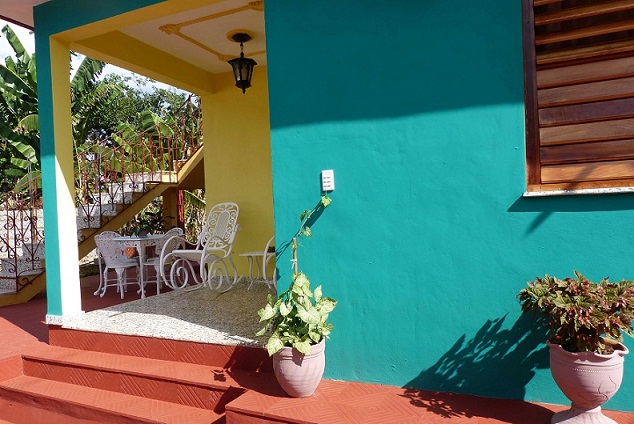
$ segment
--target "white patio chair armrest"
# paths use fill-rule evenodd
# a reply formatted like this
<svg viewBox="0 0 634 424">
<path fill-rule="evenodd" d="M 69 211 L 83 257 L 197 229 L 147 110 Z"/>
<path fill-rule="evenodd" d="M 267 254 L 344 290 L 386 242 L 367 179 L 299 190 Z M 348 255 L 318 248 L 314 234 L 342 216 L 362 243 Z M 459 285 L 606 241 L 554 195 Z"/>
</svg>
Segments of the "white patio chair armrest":
<svg viewBox="0 0 634 424">
<path fill-rule="evenodd" d="M 203 250 L 202 253 L 200 263 L 206 263 L 215 262 L 220 259 L 227 258 L 227 253 L 224 249 L 209 248 L 211 249 Z"/>
<path fill-rule="evenodd" d="M 170 256 L 173 255 L 176 250 L 180 247 L 186 246 L 187 240 L 182 236 L 175 235 L 167 239 L 164 243 L 159 256 L 160 268 L 164 267 L 166 259 Z M 174 247 L 172 247 L 172 242 L 177 241 L 177 245 Z"/>
</svg>

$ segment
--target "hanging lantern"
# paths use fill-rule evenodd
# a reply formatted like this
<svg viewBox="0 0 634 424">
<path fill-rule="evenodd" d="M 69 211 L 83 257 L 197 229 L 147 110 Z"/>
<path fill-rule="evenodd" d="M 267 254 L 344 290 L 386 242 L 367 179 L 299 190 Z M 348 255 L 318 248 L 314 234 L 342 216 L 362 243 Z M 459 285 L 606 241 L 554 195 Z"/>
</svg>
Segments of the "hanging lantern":
<svg viewBox="0 0 634 424">
<path fill-rule="evenodd" d="M 243 50 L 243 43 L 251 40 L 251 36 L 245 33 L 235 33 L 231 38 L 236 42 L 240 43 L 241 52 L 239 57 L 229 60 L 228 62 L 232 67 L 234 75 L 236 87 L 240 88 L 244 94 L 247 88 L 251 87 L 251 81 L 253 72 L 253 68 L 257 63 L 252 58 L 245 58 Z"/>
</svg>

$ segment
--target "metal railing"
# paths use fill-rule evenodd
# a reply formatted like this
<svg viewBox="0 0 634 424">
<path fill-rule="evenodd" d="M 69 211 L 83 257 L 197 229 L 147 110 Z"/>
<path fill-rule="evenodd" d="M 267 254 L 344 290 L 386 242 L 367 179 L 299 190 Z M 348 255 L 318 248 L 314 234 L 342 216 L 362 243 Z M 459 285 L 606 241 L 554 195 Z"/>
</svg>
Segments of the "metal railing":
<svg viewBox="0 0 634 424">
<path fill-rule="evenodd" d="M 117 215 L 125 205 L 133 203 L 136 199 L 135 194 L 148 192 L 154 185 L 162 183 L 177 183 L 177 173 L 180 165 L 189 159 L 201 146 L 200 139 L 184 140 L 171 135 L 167 136 L 149 132 L 114 134 L 113 139 L 117 141 L 90 146 L 78 153 L 75 158 L 76 170 L 76 193 L 77 221 L 78 229 L 101 227 L 110 218 Z"/>
<path fill-rule="evenodd" d="M 177 183 L 177 171 L 202 145 L 202 121 L 199 108 L 189 98 L 178 113 L 174 123 L 157 125 L 146 131 L 121 130 L 104 139 L 98 140 L 89 140 L 75 150 L 75 203 L 77 215 L 78 241 L 83 239 L 83 229 L 101 227 L 139 197 L 136 193 L 145 193 L 158 183 Z M 0 194 L 0 208 L 2 212 L 0 219 L 0 292 L 18 292 L 44 271 L 44 239 L 41 192 L 38 177 L 34 177 L 25 184 Z"/>
<path fill-rule="evenodd" d="M 12 190 L 0 193 L 0 292 L 16 292 L 31 282 L 32 278 L 44 271 L 44 236 L 41 192 L 38 188 L 36 179 L 30 179 L 24 188 L 18 191 Z"/>
</svg>

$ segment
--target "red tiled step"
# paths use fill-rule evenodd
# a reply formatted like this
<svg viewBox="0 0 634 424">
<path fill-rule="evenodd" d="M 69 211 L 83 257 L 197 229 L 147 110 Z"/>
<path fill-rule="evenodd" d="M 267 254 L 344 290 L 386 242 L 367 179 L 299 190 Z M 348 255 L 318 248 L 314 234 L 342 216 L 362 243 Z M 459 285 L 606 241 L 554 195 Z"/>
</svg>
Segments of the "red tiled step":
<svg viewBox="0 0 634 424">
<path fill-rule="evenodd" d="M 373 384 L 326 380 L 322 380 L 316 391 L 310 398 L 292 398 L 282 395 L 250 391 L 226 405 L 226 419 L 228 424 L 268 424 L 277 423 L 310 424 L 344 424 L 348 423 L 379 424 L 407 424 L 411 423 L 430 424 L 436 423 L 471 424 L 485 423 L 490 424 L 510 423 L 515 424 L 529 424 L 548 423 L 555 412 L 567 409 L 563 406 L 537 404 L 515 400 L 494 399 L 448 393 L 442 393 Z M 604 414 L 622 424 L 634 424 L 634 413 L 629 413 L 604 410 Z"/>
<path fill-rule="evenodd" d="M 93 332 L 78 330 L 67 329 L 55 326 L 49 326 L 49 344 L 56 346 L 91 351 L 140 357 L 204 365 L 236 370 L 272 372 L 272 362 L 265 349 L 245 346 L 232 346 L 135 336 Z"/>
<path fill-rule="evenodd" d="M 126 394 L 215 411 L 223 414 L 226 403 L 236 398 L 245 391 L 245 386 L 263 391 L 267 385 L 274 383 L 274 376 L 268 373 L 257 373 L 238 370 L 228 370 L 216 367 L 96 352 L 91 352 L 51 346 L 23 355 L 23 373 L 29 376 Z"/>
<path fill-rule="evenodd" d="M 17 402 L 0 398 L 0 415 L 4 418 L 0 420 L 0 424 L 38 424 L 42 423 L 51 424 L 74 424 L 103 423 L 95 419 L 81 418 L 67 415 L 62 412 L 44 409 L 35 405 L 27 405 Z"/>
<path fill-rule="evenodd" d="M 224 417 L 209 410 L 180 405 L 172 403 L 82 386 L 23 375 L 4 381 L 0 383 L 0 397 L 6 400 L 19 402 L 20 404 L 45 410 L 49 410 L 69 416 L 87 420 L 83 422 L 134 423 L 181 423 L 186 424 L 224 422 Z"/>
</svg>

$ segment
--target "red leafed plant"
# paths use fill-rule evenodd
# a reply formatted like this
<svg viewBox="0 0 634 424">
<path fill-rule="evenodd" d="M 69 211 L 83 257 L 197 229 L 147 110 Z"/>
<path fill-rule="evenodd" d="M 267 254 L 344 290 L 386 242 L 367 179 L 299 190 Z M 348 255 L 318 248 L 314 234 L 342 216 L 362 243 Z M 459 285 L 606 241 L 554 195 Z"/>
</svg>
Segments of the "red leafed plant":
<svg viewBox="0 0 634 424">
<path fill-rule="evenodd" d="M 609 354 L 613 352 L 614 341 L 622 342 L 622 332 L 634 338 L 633 322 L 634 318 L 634 281 L 624 280 L 617 283 L 610 283 L 607 277 L 596 283 L 592 282 L 575 270 L 575 278 L 560 279 L 547 275 L 529 282 L 527 287 L 521 290 L 518 296 L 523 313 L 531 312 L 542 316 L 550 332 L 549 343 L 561 345 L 568 352 L 594 352 L 600 354 Z"/>
</svg>

